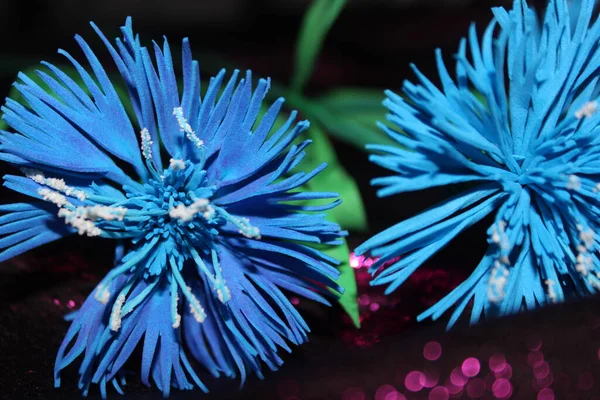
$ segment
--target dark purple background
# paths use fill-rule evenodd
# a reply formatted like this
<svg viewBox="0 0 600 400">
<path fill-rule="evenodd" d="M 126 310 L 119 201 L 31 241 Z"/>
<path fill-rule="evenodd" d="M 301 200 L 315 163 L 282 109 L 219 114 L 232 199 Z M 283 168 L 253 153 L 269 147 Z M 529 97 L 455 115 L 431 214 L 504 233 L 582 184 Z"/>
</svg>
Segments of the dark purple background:
<svg viewBox="0 0 600 400">
<path fill-rule="evenodd" d="M 414 317 L 458 284 L 480 260 L 485 247 L 485 222 L 463 234 L 390 297 L 383 297 L 381 288 L 369 288 L 367 274 L 361 269 L 358 274 L 363 330 L 354 330 L 339 308 L 328 309 L 300 299 L 299 306 L 313 331 L 309 344 L 295 349 L 279 372 L 266 374 L 265 382 L 252 377 L 241 392 L 236 381 L 206 379 L 212 394 L 204 397 L 199 391 L 172 394 L 172 398 L 241 399 L 302 399 L 385 400 L 377 390 L 386 384 L 392 385 L 409 399 L 429 399 L 429 389 L 414 393 L 405 391 L 404 378 L 410 370 L 438 372 L 442 385 L 450 372 L 470 356 L 481 360 L 481 379 L 488 374 L 487 360 L 493 353 L 502 352 L 512 367 L 513 399 L 536 399 L 534 372 L 526 359 L 532 345 L 541 340 L 541 351 L 552 372 L 552 388 L 557 399 L 588 399 L 600 392 L 598 351 L 600 340 L 599 300 L 556 306 L 542 311 L 485 323 L 469 329 L 464 322 L 450 333 L 444 333 L 445 321 L 416 323 Z M 82 6 L 78 1 L 40 1 L 0 2 L 0 33 L 4 39 L 0 52 L 0 90 L 6 94 L 16 70 L 42 59 L 56 61 L 56 49 L 62 47 L 78 55 L 72 36 L 78 32 L 98 46 L 86 21 L 94 19 L 109 36 L 115 36 L 126 15 L 134 15 L 134 25 L 146 42 L 167 33 L 172 41 L 189 35 L 195 52 L 217 52 L 236 63 L 252 68 L 257 75 L 269 75 L 282 82 L 291 75 L 294 40 L 306 2 L 221 0 L 164 2 L 160 1 L 93 2 Z M 70 238 L 0 264 L 0 397 L 8 399 L 51 398 L 79 398 L 74 373 L 65 375 L 62 389 L 52 389 L 52 371 L 55 354 L 68 325 L 61 317 L 80 304 L 111 264 L 111 243 L 95 239 Z M 331 32 L 309 88 L 313 96 L 341 85 L 399 89 L 402 79 L 413 78 L 407 63 L 414 62 L 428 75 L 434 74 L 433 48 L 440 47 L 450 56 L 473 19 L 482 28 L 490 17 L 489 6 L 508 3 L 499 1 L 456 1 L 454 6 L 441 6 L 442 2 L 356 1 L 346 10 Z M 372 234 L 443 199 L 448 194 L 441 189 L 377 200 L 367 182 L 382 172 L 368 163 L 365 154 L 336 140 L 335 144 L 342 162 L 362 187 Z M 134 372 L 129 380 L 126 398 L 162 398 L 155 390 L 141 387 Z M 423 359 L 423 346 L 432 339 L 443 346 L 442 358 L 432 363 Z M 366 238 L 355 234 L 350 241 L 352 248 Z M 5 189 L 0 194 L 3 203 L 14 199 Z M 139 359 L 132 359 L 132 371 L 139 369 Z M 483 398 L 492 398 L 489 388 Z M 94 390 L 89 397 L 99 397 Z"/>
</svg>

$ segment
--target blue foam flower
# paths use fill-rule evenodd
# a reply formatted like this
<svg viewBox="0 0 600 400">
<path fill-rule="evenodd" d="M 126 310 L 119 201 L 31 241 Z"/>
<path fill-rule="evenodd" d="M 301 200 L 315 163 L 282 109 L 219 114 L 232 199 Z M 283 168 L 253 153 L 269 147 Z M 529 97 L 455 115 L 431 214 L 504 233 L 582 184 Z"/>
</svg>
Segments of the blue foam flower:
<svg viewBox="0 0 600 400">
<path fill-rule="evenodd" d="M 47 91 L 22 73 L 15 85 L 27 105 L 8 99 L 3 109 L 5 120 L 15 132 L 0 132 L 0 158 L 21 170 L 22 175 L 5 175 L 5 186 L 30 197 L 32 201 L 0 206 L 0 262 L 54 240 L 76 234 L 113 239 L 117 242 L 116 264 L 74 316 L 55 363 L 55 379 L 58 387 L 62 370 L 79 359 L 79 386 L 85 395 L 91 383 L 98 384 L 104 397 L 108 383 L 120 391 L 124 382 L 123 365 L 138 345 L 142 348 L 141 379 L 147 386 L 153 381 L 166 397 L 172 386 L 179 389 L 206 388 L 197 375 L 199 367 L 215 377 L 240 377 L 243 382 L 249 372 L 260 376 L 264 365 L 274 371 L 282 362 L 278 349 L 290 350 L 289 344 L 301 344 L 307 339 L 308 326 L 283 293 L 283 289 L 328 304 L 329 289 L 342 290 L 335 282 L 337 261 L 314 249 L 314 244 L 337 245 L 345 234 L 322 213 L 340 203 L 335 193 L 304 192 L 298 189 L 323 169 L 325 164 L 310 173 L 294 172 L 309 142 L 294 141 L 308 126 L 308 122 L 295 123 L 295 111 L 279 129 L 273 128 L 284 101 L 277 100 L 258 118 L 270 81 L 261 79 L 253 90 L 250 72 L 240 80 L 236 70 L 226 83 L 224 70 L 212 78 L 202 98 L 198 62 L 193 60 L 187 38 L 182 41 L 183 86 L 179 91 L 169 44 L 153 45 L 154 58 L 133 32 L 129 18 L 115 46 L 92 24 L 113 59 L 126 86 L 135 117 L 131 120 L 101 63 L 83 38 L 76 37 L 92 73 L 65 51 L 59 51 L 74 65 L 86 87 L 81 87 L 57 67 L 44 63 L 51 73 L 37 72 L 51 91 Z M 306 205 L 306 200 L 327 199 L 326 205 Z"/>
<path fill-rule="evenodd" d="M 490 215 L 495 219 L 488 231 L 488 250 L 470 277 L 418 318 L 436 319 L 454 306 L 449 325 L 454 324 L 466 307 L 471 304 L 471 323 L 486 317 L 501 316 L 597 292 L 600 287 L 597 232 L 600 228 L 600 113 L 596 112 L 600 90 L 600 20 L 593 18 L 595 0 L 572 1 L 550 0 L 543 20 L 523 1 L 516 0 L 512 10 L 493 8 L 494 19 L 479 42 L 474 25 L 460 45 L 456 60 L 456 78 L 452 79 L 438 50 L 436 54 L 441 87 L 436 86 L 414 67 L 419 83 L 404 83 L 404 98 L 388 91 L 385 103 L 392 128 L 381 126 L 400 146 L 370 146 L 372 162 L 392 171 L 394 175 L 375 179 L 372 184 L 382 187 L 377 194 L 383 196 L 449 185 L 460 188 L 460 193 L 412 218 L 405 220 L 368 240 L 357 251 L 382 258 L 373 266 L 374 284 L 387 284 L 388 293 L 400 286 L 414 271 L 466 229 Z M 400 258 L 384 269 L 382 264 Z"/>
</svg>

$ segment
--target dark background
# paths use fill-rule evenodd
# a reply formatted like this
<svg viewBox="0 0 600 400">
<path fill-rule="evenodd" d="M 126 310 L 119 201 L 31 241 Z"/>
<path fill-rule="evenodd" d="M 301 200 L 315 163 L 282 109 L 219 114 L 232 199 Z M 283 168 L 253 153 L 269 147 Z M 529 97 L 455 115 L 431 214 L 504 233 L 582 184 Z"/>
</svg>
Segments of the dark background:
<svg viewBox="0 0 600 400">
<path fill-rule="evenodd" d="M 404 390 L 404 377 L 409 370 L 435 369 L 443 381 L 468 356 L 478 357 L 482 363 L 482 378 L 489 370 L 485 362 L 493 352 L 502 352 L 513 367 L 513 399 L 535 399 L 538 389 L 526 356 L 533 342 L 543 341 L 542 349 L 554 375 L 550 386 L 558 399 L 589 399 L 600 392 L 593 381 L 600 379 L 598 351 L 600 340 L 599 300 L 558 306 L 521 316 L 486 322 L 475 328 L 467 328 L 465 322 L 449 334 L 444 333 L 445 321 L 416 324 L 414 317 L 458 284 L 478 262 L 485 248 L 485 224 L 480 224 L 459 237 L 392 296 L 383 298 L 381 288 L 368 288 L 366 272 L 358 271 L 363 330 L 355 331 L 337 307 L 331 310 L 301 300 L 299 305 L 313 330 L 310 343 L 294 350 L 279 373 L 268 373 L 264 382 L 251 378 L 242 392 L 233 381 L 207 382 L 212 391 L 209 397 L 196 392 L 182 394 L 174 391 L 171 398 L 250 399 L 300 399 L 387 400 L 376 390 L 385 384 L 393 385 L 409 399 L 428 399 L 428 390 L 413 394 Z M 190 36 L 194 54 L 215 53 L 239 66 L 286 84 L 293 71 L 294 43 L 308 0 L 193 0 L 19 1 L 0 1 L 0 93 L 6 96 L 16 73 L 41 61 L 63 62 L 55 53 L 59 47 L 80 56 L 72 35 L 79 33 L 96 49 L 103 48 L 87 23 L 93 19 L 109 38 L 116 36 L 127 15 L 134 16 L 134 29 L 146 44 L 166 34 L 172 44 Z M 111 264 L 111 246 L 101 240 L 70 238 L 0 264 L 0 397 L 8 399 L 51 398 L 79 398 L 74 373 L 65 375 L 62 389 L 52 389 L 52 370 L 55 353 L 68 326 L 61 316 L 80 304 Z M 307 91 L 314 96 L 340 86 L 354 86 L 398 89 L 405 78 L 413 79 L 408 63 L 415 62 L 425 74 L 435 77 L 433 50 L 440 46 L 449 60 L 473 20 L 481 30 L 491 18 L 490 6 L 510 5 L 511 1 L 351 0 L 329 35 Z M 367 162 L 366 154 L 344 143 L 334 141 L 339 158 L 361 187 L 373 234 L 447 196 L 443 189 L 377 200 L 368 181 L 383 172 Z M 438 340 L 444 347 L 443 357 L 435 364 L 424 362 L 421 349 L 428 340 Z M 125 398 L 161 398 L 155 390 L 142 387 L 133 373 Z M 367 235 L 354 234 L 350 241 L 351 248 L 359 244 Z M 11 201 L 13 195 L 0 189 L 1 203 Z M 381 309 L 372 312 L 372 303 L 377 303 Z M 492 398 L 489 389 L 483 398 Z M 542 9 L 546 1 L 537 2 Z"/>
</svg>

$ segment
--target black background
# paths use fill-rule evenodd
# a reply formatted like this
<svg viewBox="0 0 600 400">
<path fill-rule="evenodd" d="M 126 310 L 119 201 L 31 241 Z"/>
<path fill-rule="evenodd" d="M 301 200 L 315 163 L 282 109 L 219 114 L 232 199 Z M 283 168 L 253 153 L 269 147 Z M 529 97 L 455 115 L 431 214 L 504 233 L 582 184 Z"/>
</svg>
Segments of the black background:
<svg viewBox="0 0 600 400">
<path fill-rule="evenodd" d="M 463 324 L 450 333 L 444 333 L 445 321 L 414 323 L 414 317 L 466 276 L 483 254 L 486 224 L 478 225 L 454 241 L 390 298 L 383 299 L 381 289 L 368 288 L 364 274 L 359 278 L 360 293 L 379 299 L 383 308 L 376 313 L 365 312 L 362 331 L 354 330 L 338 308 L 328 309 L 301 300 L 300 306 L 313 331 L 310 343 L 294 350 L 278 373 L 267 373 L 265 382 L 252 377 L 241 392 L 237 381 L 207 381 L 212 393 L 205 397 L 198 391 L 172 394 L 172 398 L 249 399 L 289 399 L 284 387 L 294 380 L 299 389 L 292 391 L 302 399 L 347 399 L 347 388 L 357 387 L 364 391 L 366 399 L 374 399 L 376 388 L 389 383 L 403 392 L 403 376 L 410 370 L 423 368 L 422 347 L 429 340 L 437 340 L 444 346 L 444 355 L 436 365 L 443 378 L 468 355 L 483 360 L 497 350 L 504 353 L 513 366 L 514 399 L 535 399 L 531 371 L 526 363 L 527 343 L 540 339 L 555 377 L 554 388 L 557 399 L 588 399 L 600 392 L 595 385 L 580 388 L 581 372 L 589 372 L 600 381 L 598 354 L 600 339 L 600 319 L 597 299 L 552 307 L 525 315 L 485 323 L 470 329 Z M 55 51 L 61 47 L 79 56 L 73 36 L 76 32 L 86 37 L 96 50 L 102 47 L 87 23 L 93 19 L 109 37 L 115 37 L 127 14 L 134 17 L 134 29 L 146 44 L 166 34 L 173 43 L 188 35 L 195 53 L 216 53 L 240 66 L 251 68 L 255 74 L 286 83 L 293 70 L 294 43 L 307 0 L 240 0 L 118 1 L 0 1 L 0 92 L 6 95 L 17 71 L 43 60 L 61 62 Z M 8 399 L 51 398 L 79 398 L 74 373 L 64 375 L 63 389 L 52 389 L 52 370 L 55 353 L 68 326 L 61 318 L 69 309 L 69 299 L 78 306 L 111 264 L 111 246 L 102 240 L 70 238 L 0 264 L 0 397 Z M 363 1 L 351 1 L 329 35 L 308 90 L 313 97 L 339 86 L 357 86 L 398 89 L 404 79 L 413 77 L 407 64 L 414 61 L 426 75 L 435 76 L 433 49 L 440 46 L 449 60 L 472 20 L 482 29 L 491 17 L 490 6 L 505 5 L 510 1 Z M 367 182 L 382 172 L 368 162 L 365 153 L 335 140 L 340 159 L 359 184 L 368 210 L 370 235 L 441 200 L 446 194 L 442 189 L 378 200 Z M 126 398 L 162 398 L 155 390 L 140 386 L 135 373 L 130 377 Z M 349 243 L 356 247 L 367 236 L 354 234 Z M 12 201 L 14 195 L 2 189 L 1 203 Z M 428 398 L 425 393 L 404 393 L 408 399 Z"/>
</svg>

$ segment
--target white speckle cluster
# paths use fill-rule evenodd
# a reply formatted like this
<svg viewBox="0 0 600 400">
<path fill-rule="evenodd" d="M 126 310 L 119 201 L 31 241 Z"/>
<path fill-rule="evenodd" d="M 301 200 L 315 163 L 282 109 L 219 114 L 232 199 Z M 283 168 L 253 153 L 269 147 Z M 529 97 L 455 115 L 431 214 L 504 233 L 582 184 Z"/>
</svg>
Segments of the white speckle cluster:
<svg viewBox="0 0 600 400">
<path fill-rule="evenodd" d="M 181 315 L 177 312 L 177 308 L 176 306 L 174 311 L 175 313 L 174 317 L 174 321 L 172 325 L 173 328 L 176 329 L 180 327 L 181 319 Z M 179 298 L 178 294 L 177 293 L 175 296 L 175 304 L 177 305 Z"/>
<path fill-rule="evenodd" d="M 584 104 L 579 110 L 575 112 L 575 116 L 577 119 L 581 119 L 585 117 L 589 118 L 590 117 L 597 111 L 598 103 L 597 101 L 589 101 Z"/>
<path fill-rule="evenodd" d="M 581 188 L 582 184 L 581 180 L 578 176 L 571 174 L 573 175 L 569 175 L 567 183 L 566 188 L 570 190 L 579 191 Z"/>
<path fill-rule="evenodd" d="M 593 260 L 590 251 L 593 246 L 595 242 L 595 232 L 589 228 L 585 231 L 582 225 L 576 225 L 579 232 L 579 239 L 581 243 L 577 248 L 578 253 L 576 259 L 576 270 L 585 276 L 590 272 L 593 266 Z"/>
<path fill-rule="evenodd" d="M 194 317 L 197 322 L 200 323 L 204 322 L 206 315 L 204 310 L 197 299 L 193 294 L 190 287 L 187 287 L 188 291 L 189 291 L 190 311 Z"/>
<path fill-rule="evenodd" d="M 544 283 L 546 284 L 548 293 L 548 296 L 554 304 L 557 300 L 557 297 L 554 287 L 556 284 L 556 282 L 550 279 L 546 279 Z"/>
<path fill-rule="evenodd" d="M 109 323 L 111 330 L 115 332 L 119 330 L 121 326 L 122 320 L 121 310 L 126 299 L 124 294 L 119 294 L 116 300 L 111 313 Z"/>
<path fill-rule="evenodd" d="M 110 296 L 110 291 L 109 293 L 108 287 L 104 287 L 103 285 L 99 285 L 97 288 L 96 292 L 95 297 L 96 300 L 103 304 L 107 304 L 109 300 Z"/>
<path fill-rule="evenodd" d="M 488 298 L 490 302 L 496 303 L 501 301 L 504 297 L 504 288 L 506 285 L 508 280 L 509 272 L 505 265 L 499 261 L 496 260 L 490 274 L 488 290 Z"/>
<path fill-rule="evenodd" d="M 209 219 L 213 217 L 215 212 L 213 207 L 209 203 L 209 199 L 197 199 L 189 206 L 185 206 L 184 204 L 180 204 L 170 209 L 169 214 L 170 218 L 178 219 L 184 222 L 188 222 L 192 220 L 196 214 L 201 213 L 203 214 L 204 218 Z"/>
<path fill-rule="evenodd" d="M 219 301 L 224 304 L 230 300 L 231 298 L 231 293 L 229 289 L 225 284 L 225 280 L 221 279 L 217 281 L 216 290 Z"/>
<path fill-rule="evenodd" d="M 141 146 L 142 154 L 146 160 L 151 160 L 152 158 L 152 151 L 151 147 L 153 143 L 149 132 L 147 128 L 143 128 L 141 132 L 140 131 L 141 141 Z"/>
<path fill-rule="evenodd" d="M 58 213 L 58 216 L 65 218 L 65 223 L 66 223 L 77 229 L 79 235 L 86 235 L 92 237 L 101 235 L 102 231 L 97 227 L 94 222 L 79 216 L 74 212 L 64 208 L 61 208 Z"/>
<path fill-rule="evenodd" d="M 193 130 L 183 115 L 183 107 L 177 107 L 173 109 L 173 114 L 177 120 L 180 127 L 181 132 L 185 132 L 188 139 L 194 144 L 196 148 L 201 148 L 205 143 L 200 139 L 198 137 Z"/>
<path fill-rule="evenodd" d="M 170 158 L 170 169 L 177 171 L 179 170 L 183 170 L 186 168 L 184 160 Z"/>
<path fill-rule="evenodd" d="M 180 327 L 181 319 L 181 315 L 177 314 L 175 316 L 175 320 L 173 324 L 172 325 L 173 328 L 176 329 Z"/>
<path fill-rule="evenodd" d="M 46 188 L 41 188 L 36 191 L 41 197 L 42 195 L 43 200 L 48 201 L 53 203 L 59 207 L 63 207 L 69 203 L 65 196 L 56 191 L 51 190 Z"/>
<path fill-rule="evenodd" d="M 99 219 L 107 220 L 108 221 L 115 220 L 122 221 L 127 211 L 127 208 L 121 207 L 114 207 L 94 205 L 90 207 L 77 207 L 76 211 L 77 215 L 83 218 L 88 219 L 92 221 L 96 221 Z"/>
<path fill-rule="evenodd" d="M 488 285 L 488 299 L 492 302 L 500 302 L 504 297 L 504 288 L 507 284 L 509 273 L 508 267 L 510 264 L 510 260 L 506 254 L 510 249 L 510 244 L 508 240 L 508 237 L 505 231 L 507 224 L 505 221 L 500 221 L 492 227 L 491 241 L 499 246 L 504 255 L 494 262 L 492 270 L 491 269 Z"/>
<path fill-rule="evenodd" d="M 262 239 L 259 228 L 255 227 L 250 224 L 250 220 L 247 218 L 236 218 L 235 221 L 240 229 L 239 233 L 248 238 Z"/>
<path fill-rule="evenodd" d="M 22 168 L 21 170 L 27 177 L 31 179 L 37 183 L 48 187 L 68 196 L 75 197 L 81 201 L 85 201 L 87 197 L 85 193 L 81 190 L 68 186 L 63 179 L 53 178 L 46 178 L 42 171 L 37 170 L 28 168 Z"/>
<path fill-rule="evenodd" d="M 508 241 L 508 238 L 505 232 L 505 229 L 507 225 L 505 221 L 500 221 L 492 227 L 492 234 L 491 238 L 492 242 L 498 245 L 501 249 L 506 251 L 510 249 L 510 245 Z"/>
</svg>

